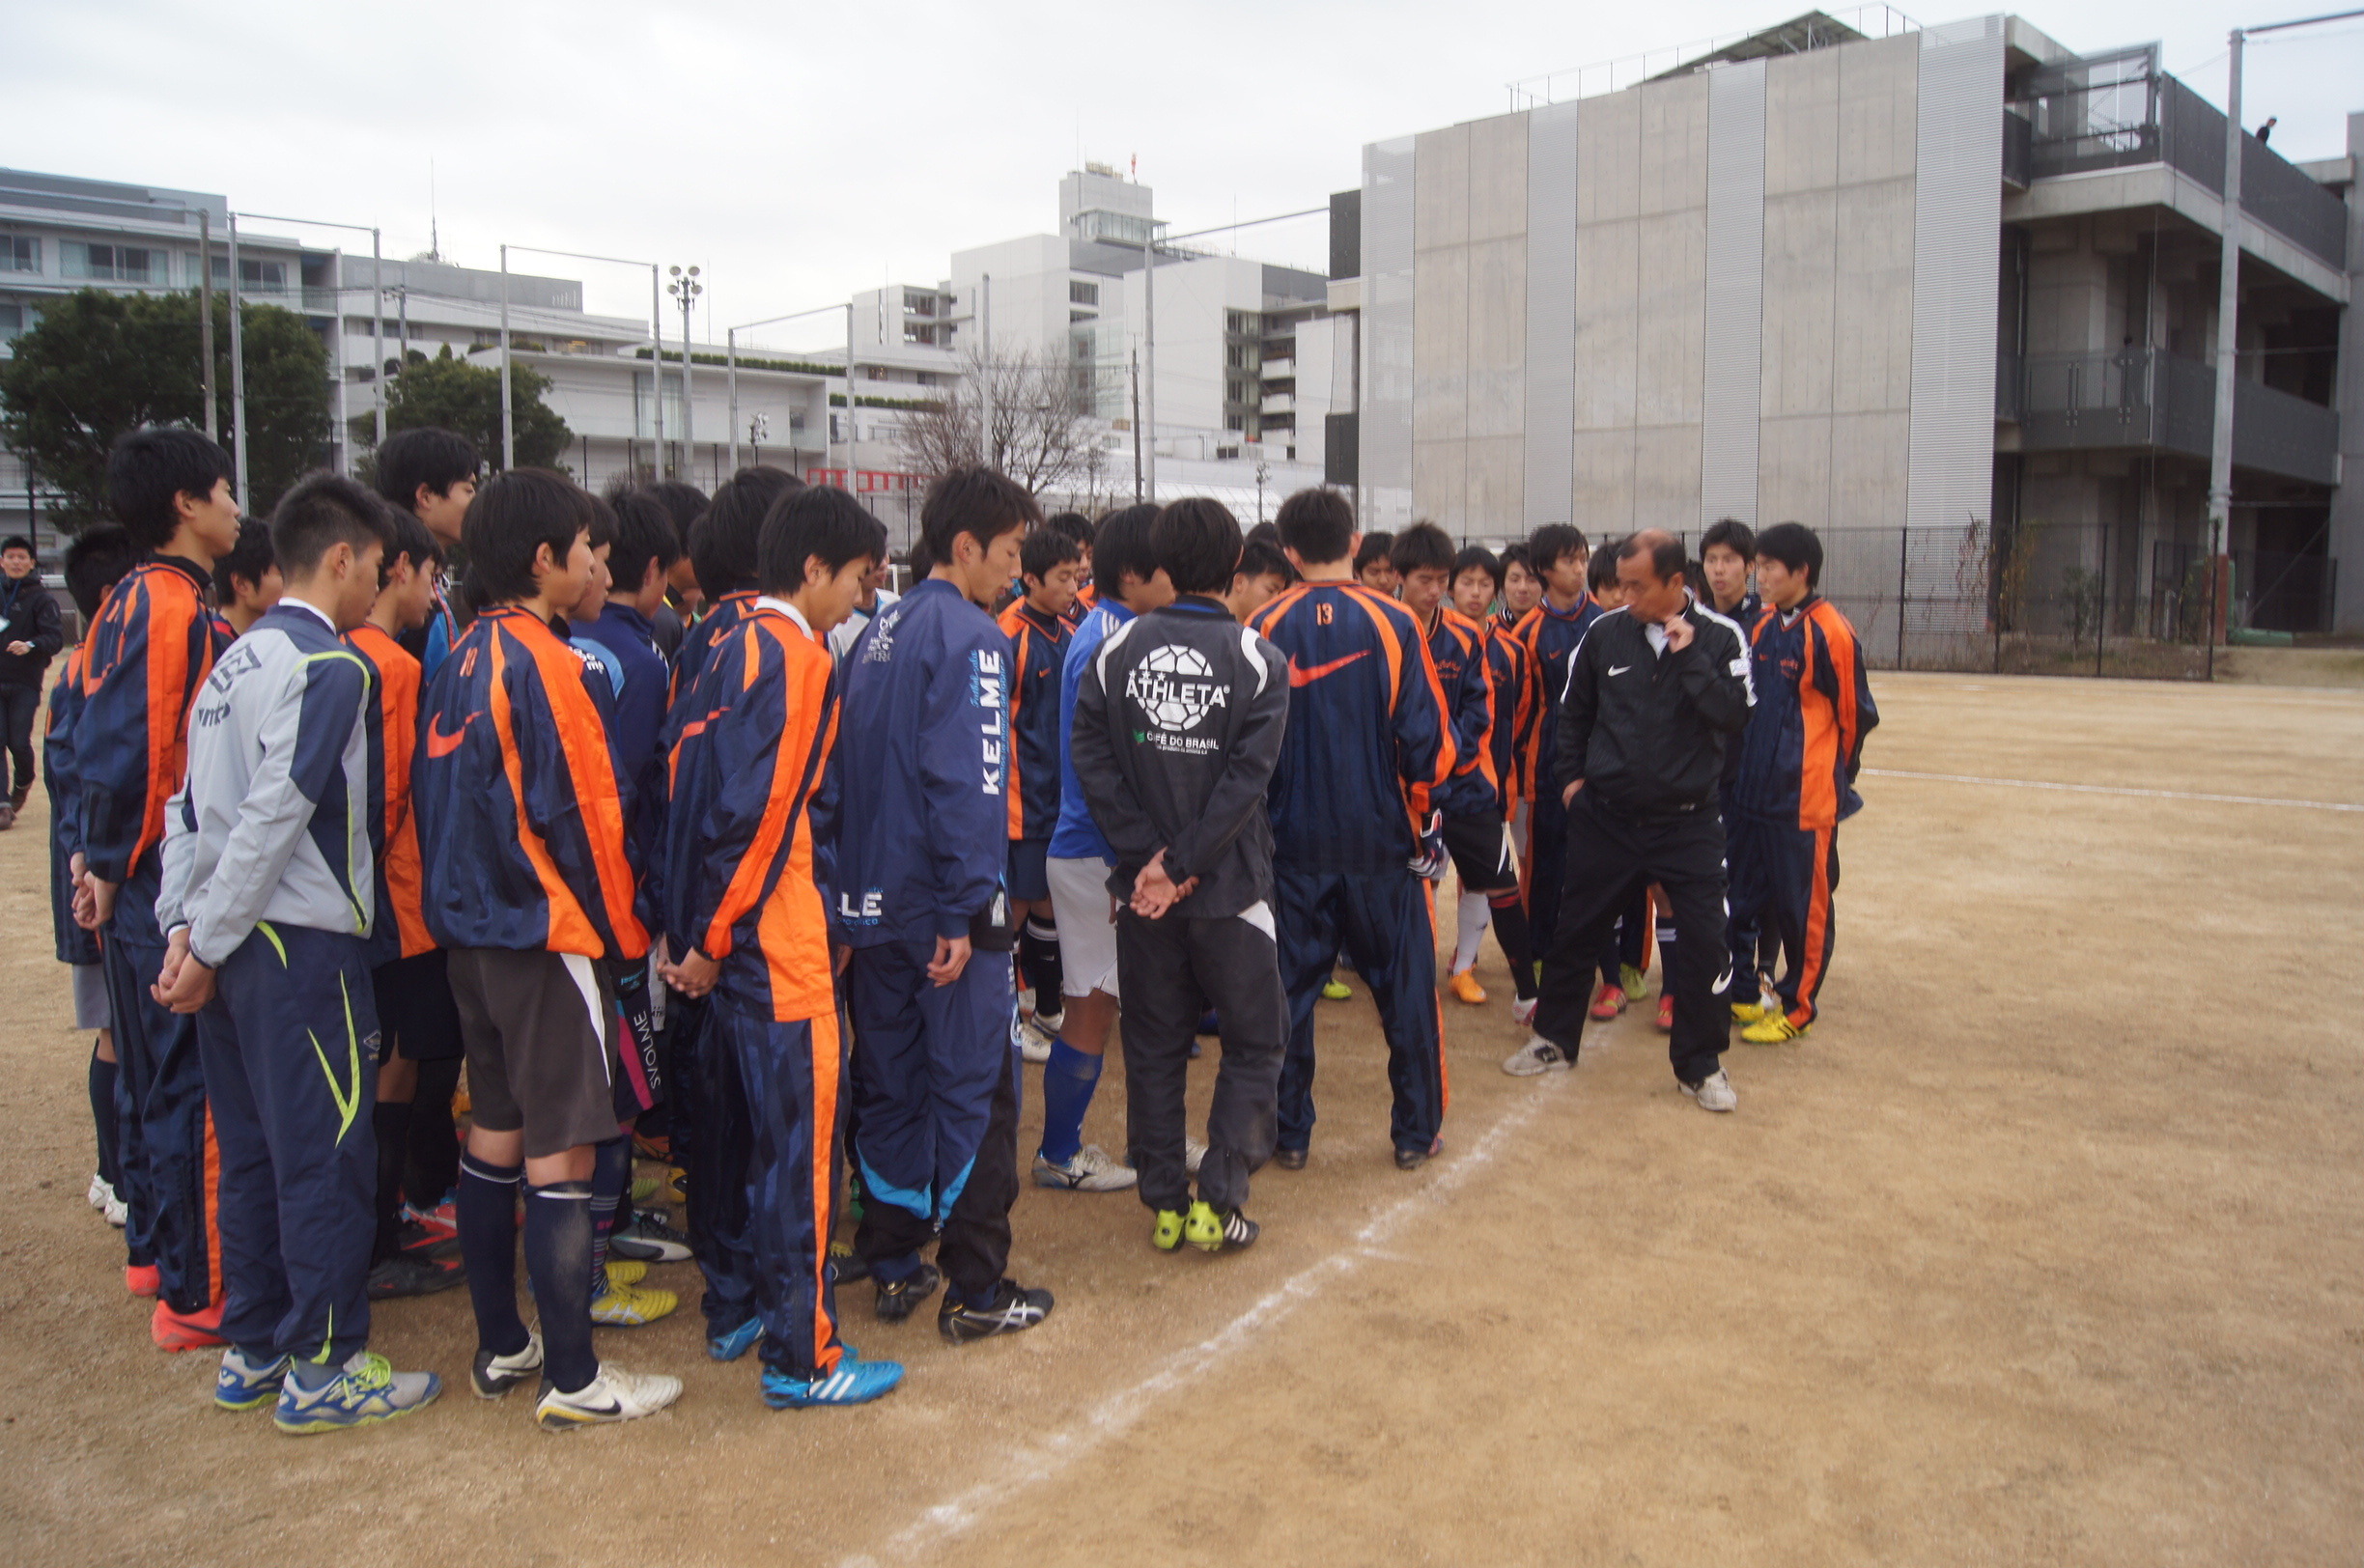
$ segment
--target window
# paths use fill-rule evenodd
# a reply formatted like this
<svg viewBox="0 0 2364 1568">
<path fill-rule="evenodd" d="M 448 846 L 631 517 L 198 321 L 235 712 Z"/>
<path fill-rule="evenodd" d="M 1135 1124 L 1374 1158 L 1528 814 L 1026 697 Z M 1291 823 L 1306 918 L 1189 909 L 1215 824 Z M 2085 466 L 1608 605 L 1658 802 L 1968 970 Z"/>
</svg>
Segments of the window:
<svg viewBox="0 0 2364 1568">
<path fill-rule="evenodd" d="M 1244 425 L 1243 415 L 1236 413 L 1226 414 L 1224 427 L 1226 431 L 1238 432 L 1242 430 Z"/>
<path fill-rule="evenodd" d="M 242 257 L 239 261 L 240 293 L 287 293 L 289 288 L 287 264 L 283 261 Z M 212 257 L 213 284 L 218 288 L 227 288 L 229 283 L 229 267 L 227 256 Z"/>
<path fill-rule="evenodd" d="M 1241 455 L 1241 449 L 1237 446 L 1217 446 L 1216 451 L 1216 461 L 1237 461 Z M 1230 428 L 1237 429 L 1236 425 Z"/>
<path fill-rule="evenodd" d="M 0 304 L 0 341 L 12 340 L 25 329 L 25 310 L 20 304 Z"/>
<path fill-rule="evenodd" d="M 906 291 L 903 297 L 904 308 L 907 313 L 931 318 L 937 314 L 937 302 L 935 294 L 911 291 Z"/>
<path fill-rule="evenodd" d="M 1099 303 L 1099 288 L 1098 284 L 1075 280 L 1070 281 L 1070 303 L 1076 305 L 1097 307 Z"/>
<path fill-rule="evenodd" d="M 37 237 L 0 236 L 0 271 L 39 273 L 41 269 L 41 241 Z"/>
<path fill-rule="evenodd" d="M 67 242 L 63 255 L 65 275 L 69 277 L 140 284 L 166 281 L 167 253 L 147 248 L 112 244 Z"/>
</svg>

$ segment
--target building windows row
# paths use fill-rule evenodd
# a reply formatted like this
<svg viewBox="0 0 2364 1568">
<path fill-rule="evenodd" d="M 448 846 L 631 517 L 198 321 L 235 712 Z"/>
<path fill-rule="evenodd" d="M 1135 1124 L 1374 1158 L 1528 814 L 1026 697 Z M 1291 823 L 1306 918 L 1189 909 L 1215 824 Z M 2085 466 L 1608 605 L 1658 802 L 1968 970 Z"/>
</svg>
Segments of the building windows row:
<svg viewBox="0 0 2364 1568">
<path fill-rule="evenodd" d="M 1070 304 L 1097 308 L 1100 302 L 1098 283 L 1070 279 Z"/>
<path fill-rule="evenodd" d="M 0 236 L 0 272 L 21 272 L 38 273 L 42 270 L 41 258 L 41 241 L 37 237 L 15 236 Z"/>
</svg>

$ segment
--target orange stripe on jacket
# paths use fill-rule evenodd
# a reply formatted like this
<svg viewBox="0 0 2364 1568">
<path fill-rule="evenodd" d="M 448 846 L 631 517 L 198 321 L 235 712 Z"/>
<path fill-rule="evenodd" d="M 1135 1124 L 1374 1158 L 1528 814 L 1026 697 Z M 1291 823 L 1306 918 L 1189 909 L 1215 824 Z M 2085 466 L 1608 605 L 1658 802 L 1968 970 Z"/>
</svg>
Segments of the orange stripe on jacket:
<svg viewBox="0 0 2364 1568">
<path fill-rule="evenodd" d="M 1022 599 L 1008 606 L 996 621 L 1000 630 L 1012 641 L 1013 657 L 1007 689 L 1007 731 L 1012 742 L 1006 749 L 1005 794 L 1007 804 L 1007 836 L 1013 843 L 1024 838 L 1024 800 L 1020 775 L 1021 760 L 1017 737 L 1028 658 L 1028 641 L 1035 633 L 1022 612 L 1026 602 Z"/>
<path fill-rule="evenodd" d="M 790 826 L 790 815 L 796 802 L 795 779 L 802 773 L 805 748 L 789 746 L 796 715 L 792 710 L 784 714 L 763 816 L 723 894 L 709 928 L 699 939 L 699 950 L 718 962 L 732 952 L 732 927 L 756 904 L 774 856 Z M 769 634 L 775 643 L 782 641 L 776 629 L 765 625 L 762 612 L 745 622 L 740 692 L 751 686 L 761 670 L 760 637 Z"/>
<path fill-rule="evenodd" d="M 601 715 L 585 686 L 582 659 L 538 620 L 528 615 L 511 627 L 533 658 L 549 701 L 572 789 L 580 812 L 609 926 L 628 958 L 646 952 L 647 938 L 633 907 L 636 883 L 625 850 L 626 828 L 613 755 Z M 610 956 L 596 946 L 590 956 Z"/>
<path fill-rule="evenodd" d="M 490 640 L 492 670 L 488 686 L 491 715 L 499 741 L 504 770 L 518 816 L 519 844 L 541 883 L 549 909 L 547 945 L 552 951 L 604 957 L 604 944 L 555 864 L 541 835 L 534 829 L 527 816 L 521 754 L 518 747 L 512 705 L 504 683 L 508 660 L 502 638 L 496 630 Z"/>
<path fill-rule="evenodd" d="M 833 1025 L 836 997 L 830 957 L 828 914 L 813 876 L 810 801 L 838 734 L 839 712 L 830 693 L 834 665 L 823 643 L 808 639 L 792 628 L 781 628 L 790 670 L 781 751 L 785 757 L 792 746 L 802 759 L 789 805 L 790 857 L 763 909 L 759 926 L 775 1021 L 829 1017 Z"/>
<path fill-rule="evenodd" d="M 400 956 L 407 958 L 435 949 L 436 944 L 424 922 L 421 853 L 409 800 L 422 673 L 419 661 L 381 629 L 366 622 L 348 635 L 378 672 L 382 734 L 384 873 L 387 894 L 400 938 Z"/>
<path fill-rule="evenodd" d="M 182 573 L 170 567 L 150 567 L 141 572 L 141 591 L 147 610 L 147 790 L 141 828 L 126 869 L 136 867 L 149 850 L 162 843 L 167 804 L 185 774 L 187 713 L 197 686 L 211 673 L 211 651 L 191 681 L 189 652 L 191 633 L 206 613 L 192 584 Z M 173 591 L 156 593 L 159 575 Z"/>
</svg>

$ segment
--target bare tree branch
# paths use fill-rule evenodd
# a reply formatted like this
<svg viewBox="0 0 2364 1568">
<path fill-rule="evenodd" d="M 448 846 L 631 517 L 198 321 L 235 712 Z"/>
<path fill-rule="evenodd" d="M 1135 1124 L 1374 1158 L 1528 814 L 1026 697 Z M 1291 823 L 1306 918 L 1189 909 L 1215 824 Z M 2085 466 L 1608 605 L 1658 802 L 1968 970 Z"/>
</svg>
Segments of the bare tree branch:
<svg viewBox="0 0 2364 1568">
<path fill-rule="evenodd" d="M 902 422 L 895 438 L 905 461 L 915 470 L 932 478 L 959 465 L 985 462 L 1036 493 L 1055 489 L 1078 476 L 1096 472 L 1098 450 L 1088 404 L 1065 362 L 1030 348 L 985 361 L 971 353 L 963 378 L 933 409 L 922 411 Z M 991 432 L 982 431 L 986 389 L 990 388 Z"/>
</svg>

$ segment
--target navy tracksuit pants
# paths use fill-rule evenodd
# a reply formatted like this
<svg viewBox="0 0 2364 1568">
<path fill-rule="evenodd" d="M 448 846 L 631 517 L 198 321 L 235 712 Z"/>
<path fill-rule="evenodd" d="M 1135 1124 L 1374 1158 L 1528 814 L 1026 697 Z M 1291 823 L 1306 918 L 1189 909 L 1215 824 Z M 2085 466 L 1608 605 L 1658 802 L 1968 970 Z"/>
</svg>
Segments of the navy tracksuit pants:
<svg viewBox="0 0 2364 1568">
<path fill-rule="evenodd" d="M 1428 1152 L 1438 1135 L 1449 1096 L 1436 981 L 1433 914 L 1428 886 L 1407 869 L 1365 875 L 1305 872 L 1276 863 L 1274 881 L 1280 974 L 1289 1008 L 1289 1037 L 1279 1086 L 1279 1148 L 1307 1149 L 1315 1120 L 1313 1100 L 1315 1004 L 1342 951 L 1372 991 L 1389 1049 L 1393 1105 L 1390 1134 L 1394 1147 Z"/>
<path fill-rule="evenodd" d="M 1566 815 L 1548 777 L 1539 783 L 1537 798 L 1530 803 L 1526 877 L 1532 952 L 1539 958 L 1549 947 L 1556 929 L 1563 894 Z"/>
<path fill-rule="evenodd" d="M 933 941 L 909 939 L 853 949 L 845 976 L 846 1010 L 853 1032 L 854 1114 L 860 1128 L 857 1156 L 864 1192 L 863 1216 L 855 1244 L 875 1277 L 892 1283 L 916 1270 L 919 1249 L 940 1231 L 939 1267 L 965 1297 L 984 1301 L 1004 1274 L 1011 1236 L 1009 1214 L 1019 1190 L 1017 1134 L 1020 1058 L 1009 1030 L 1016 999 L 1008 953 L 973 952 L 959 980 L 940 988 L 926 976 Z"/>
<path fill-rule="evenodd" d="M 1731 840 L 1731 903 L 1735 929 L 1753 933 L 1761 922 L 1776 932 L 1787 960 L 1775 986 L 1789 1022 L 1801 1029 L 1815 1022 L 1817 999 L 1835 946 L 1834 895 L 1840 873 L 1835 827 L 1801 828 L 1792 821 L 1775 821 L 1735 812 L 1726 825 Z M 1735 937 L 1734 966 L 1744 961 Z M 1754 1000 L 1743 994 L 1736 1000 Z"/>
<path fill-rule="evenodd" d="M 131 1263 L 155 1262 L 165 1305 L 180 1313 L 201 1312 L 220 1298 L 217 1165 L 194 1018 L 170 1012 L 154 999 L 149 989 L 161 967 L 166 947 L 130 932 L 121 907 L 103 943 L 102 959 L 119 1061 L 119 1156 L 127 1187 L 127 1250 Z"/>
<path fill-rule="evenodd" d="M 370 1323 L 367 1278 L 375 1234 L 376 1145 L 373 1124 L 380 1039 L 366 941 L 356 937 L 265 922 L 231 954 L 218 972 L 216 996 L 196 1018 L 196 1032 L 212 1099 L 221 1181 L 222 1337 L 248 1354 L 341 1364 L 366 1345 Z"/>
<path fill-rule="evenodd" d="M 843 1350 L 827 1254 L 840 1170 L 837 1133 L 846 1076 L 845 1050 L 836 1016 L 785 1022 L 757 1018 L 723 1000 L 708 1009 L 705 1044 L 710 1052 L 728 1057 L 742 1113 L 744 1159 L 734 1171 L 709 1163 L 699 1173 L 737 1190 L 742 1225 L 709 1232 L 713 1251 L 699 1253 L 708 1281 L 706 1307 L 709 1324 L 718 1333 L 759 1315 L 765 1327 L 761 1354 L 767 1366 L 802 1380 L 833 1370 Z M 718 1306 L 740 1312 L 734 1320 L 718 1319 Z"/>
<path fill-rule="evenodd" d="M 712 997 L 692 998 L 676 994 L 667 1001 L 668 1052 L 677 1075 L 671 1079 L 672 1157 L 687 1174 L 686 1227 L 705 1282 L 702 1308 L 710 1335 L 726 1334 L 758 1314 L 748 1208 L 752 1132 L 748 1098 L 719 1001 Z"/>
</svg>

